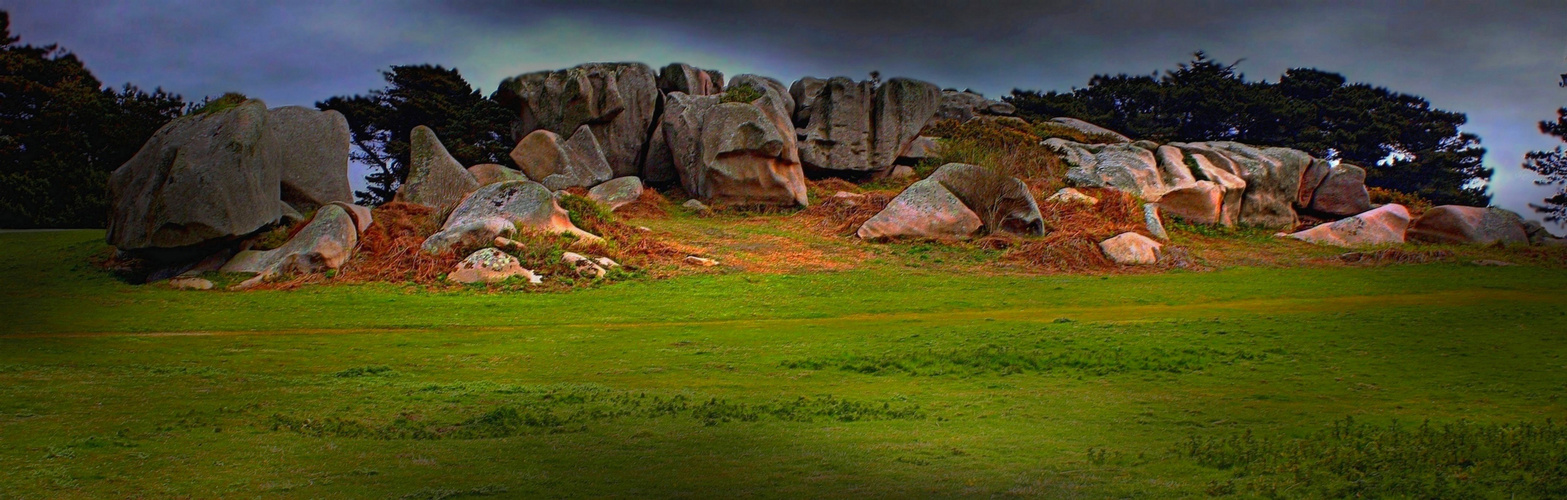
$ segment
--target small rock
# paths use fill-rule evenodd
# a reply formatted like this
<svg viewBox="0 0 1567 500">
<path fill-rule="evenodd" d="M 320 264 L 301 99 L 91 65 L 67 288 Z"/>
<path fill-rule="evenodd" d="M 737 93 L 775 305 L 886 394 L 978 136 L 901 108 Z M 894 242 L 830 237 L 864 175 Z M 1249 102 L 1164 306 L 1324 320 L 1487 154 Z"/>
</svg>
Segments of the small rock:
<svg viewBox="0 0 1567 500">
<path fill-rule="evenodd" d="M 507 249 L 517 251 L 525 250 L 525 246 L 520 242 L 501 236 L 494 237 L 493 243 L 496 248 Z"/>
<path fill-rule="evenodd" d="M 606 257 L 599 257 L 592 260 L 598 265 L 607 269 L 608 268 L 620 267 L 621 265 L 613 260 Z"/>
<path fill-rule="evenodd" d="M 707 212 L 711 211 L 710 207 L 704 204 L 700 201 L 696 199 L 692 199 L 682 204 L 682 206 L 699 212 Z"/>
<path fill-rule="evenodd" d="M 528 279 L 530 283 L 541 283 L 541 279 L 530 271 L 522 267 L 518 259 L 495 248 L 486 248 L 475 252 L 463 260 L 454 271 L 448 274 L 448 280 L 463 283 L 491 283 L 503 281 L 515 276 L 522 276 Z"/>
<path fill-rule="evenodd" d="M 901 179 L 910 178 L 916 176 L 916 172 L 912 167 L 905 165 L 896 165 L 888 172 L 888 177 L 892 179 Z"/>
<path fill-rule="evenodd" d="M 689 256 L 684 259 L 686 263 L 704 267 L 710 267 L 718 265 L 719 262 L 711 259 L 694 256 Z"/>
<path fill-rule="evenodd" d="M 591 188 L 588 193 L 588 198 L 607 207 L 612 211 L 622 206 L 633 202 L 640 198 L 644 191 L 644 186 L 639 178 L 632 176 L 626 176 L 612 179 Z"/>
<path fill-rule="evenodd" d="M 171 288 L 186 290 L 210 290 L 215 287 L 212 282 L 206 279 L 194 276 L 182 276 L 184 275 L 169 279 L 168 284 Z"/>
<path fill-rule="evenodd" d="M 1091 206 L 1095 205 L 1100 201 L 1096 198 L 1085 194 L 1073 188 L 1062 188 L 1045 200 L 1049 203 L 1064 204 L 1081 204 Z"/>
<path fill-rule="evenodd" d="M 1106 257 L 1119 264 L 1128 265 L 1151 265 L 1157 263 L 1160 250 L 1163 246 L 1156 241 L 1140 234 L 1128 232 L 1101 242 L 1099 246 Z"/>
<path fill-rule="evenodd" d="M 576 271 L 579 276 L 596 279 L 601 278 L 608 272 L 591 258 L 572 252 L 564 252 L 561 260 L 566 263 L 574 266 Z"/>
</svg>

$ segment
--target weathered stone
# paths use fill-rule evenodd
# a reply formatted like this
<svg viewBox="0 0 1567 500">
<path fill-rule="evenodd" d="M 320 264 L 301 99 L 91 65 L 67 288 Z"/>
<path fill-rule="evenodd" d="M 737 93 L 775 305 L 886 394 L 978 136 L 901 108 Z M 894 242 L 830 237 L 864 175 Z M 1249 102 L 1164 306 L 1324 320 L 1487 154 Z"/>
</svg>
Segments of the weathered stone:
<svg viewBox="0 0 1567 500">
<path fill-rule="evenodd" d="M 491 283 L 500 282 L 515 277 L 523 277 L 531 283 L 541 283 L 541 279 L 531 271 L 523 267 L 517 258 L 494 248 L 484 248 L 471 254 L 458 264 L 454 270 L 447 275 L 447 279 L 461 283 Z"/>
<path fill-rule="evenodd" d="M 1238 167 L 1226 157 L 1216 151 L 1188 151 L 1183 148 L 1183 153 L 1194 153 L 1187 156 L 1196 166 L 1191 173 L 1198 182 L 1210 182 L 1218 188 L 1222 202 L 1219 206 L 1218 218 L 1213 222 L 1231 227 L 1239 222 L 1240 212 L 1247 186 L 1246 181 L 1234 173 Z M 1183 203 L 1180 200 L 1186 195 L 1176 194 L 1177 200 L 1168 199 L 1173 193 L 1168 193 L 1159 201 L 1174 213 L 1175 208 Z M 1200 212 L 1193 211 L 1193 216 Z M 1195 186 L 1198 189 L 1205 189 Z"/>
<path fill-rule="evenodd" d="M 279 166 L 282 200 L 298 210 L 309 211 L 332 202 L 352 203 L 353 199 L 348 177 L 350 134 L 346 118 L 338 111 L 323 111 L 297 106 L 269 109 L 267 120 L 267 152 Z"/>
<path fill-rule="evenodd" d="M 344 210 L 353 220 L 357 233 L 363 233 L 373 222 L 373 214 L 371 208 L 344 202 L 333 202 L 328 205 L 336 206 Z"/>
<path fill-rule="evenodd" d="M 190 290 L 211 290 L 215 285 L 209 280 L 196 276 L 189 276 L 181 275 L 168 280 L 168 286 L 175 289 Z"/>
<path fill-rule="evenodd" d="M 314 218 L 287 242 L 275 249 L 261 251 L 249 250 L 237 253 L 221 270 L 225 272 L 256 273 L 260 279 L 279 274 L 305 274 L 337 269 L 351 256 L 358 239 L 358 230 L 354 219 L 348 211 L 337 205 L 327 205 L 316 211 Z"/>
<path fill-rule="evenodd" d="M 1289 237 L 1316 244 L 1349 247 L 1394 244 L 1402 244 L 1410 224 L 1410 214 L 1404 206 L 1396 204 L 1388 204 L 1366 212 L 1288 235 Z"/>
<path fill-rule="evenodd" d="M 1145 226 L 1149 233 L 1156 239 L 1169 241 L 1169 237 L 1163 225 L 1163 220 L 1160 214 L 1160 205 L 1151 203 L 1143 204 Z"/>
<path fill-rule="evenodd" d="M 649 184 L 660 185 L 670 184 L 679 182 L 680 178 L 674 158 L 672 149 L 665 132 L 663 122 L 659 121 L 655 125 L 648 146 L 648 153 L 642 171 L 642 179 Z"/>
<path fill-rule="evenodd" d="M 1079 204 L 1089 206 L 1097 205 L 1100 200 L 1083 193 L 1073 188 L 1062 188 L 1046 199 L 1046 202 L 1060 204 Z"/>
<path fill-rule="evenodd" d="M 899 157 L 896 163 L 900 165 L 910 165 L 917 164 L 919 161 L 936 157 L 939 153 L 940 146 L 937 138 L 928 136 L 920 136 L 911 142 L 909 146 Z"/>
<path fill-rule="evenodd" d="M 583 231 L 572 224 L 566 211 L 557 205 L 551 192 L 542 185 L 531 181 L 508 181 L 481 187 L 454 209 L 440 231 L 428 237 L 422 246 L 423 252 L 437 254 L 486 245 L 497 237 L 513 235 L 517 229 L 573 234 L 585 241 L 600 241 L 599 237 Z"/>
<path fill-rule="evenodd" d="M 794 82 L 790 88 L 790 94 L 795 103 L 795 108 L 792 115 L 793 120 L 796 127 L 803 128 L 809 123 L 816 97 L 820 94 L 827 83 L 827 80 L 813 77 L 805 77 Z"/>
<path fill-rule="evenodd" d="M 1369 193 L 1365 184 L 1366 172 L 1361 168 L 1344 162 L 1332 167 L 1315 191 L 1309 207 L 1313 211 L 1330 215 L 1345 216 L 1361 213 L 1371 209 Z"/>
<path fill-rule="evenodd" d="M 588 198 L 606 206 L 612 211 L 624 205 L 635 201 L 642 195 L 644 188 L 639 178 L 629 176 L 612 179 L 590 189 L 588 193 Z"/>
<path fill-rule="evenodd" d="M 868 171 L 884 171 L 892 166 L 895 160 L 906 151 L 934 116 L 940 105 L 941 90 L 931 83 L 905 78 L 891 78 L 875 89 L 871 119 L 872 148 L 869 157 Z"/>
<path fill-rule="evenodd" d="M 613 172 L 589 125 L 582 125 L 567 139 L 563 140 L 561 136 L 547 130 L 536 130 L 521 140 L 509 155 L 528 178 L 542 184 L 553 191 L 573 187 L 591 187 L 610 179 Z"/>
<path fill-rule="evenodd" d="M 1139 233 L 1126 232 L 1101 242 L 1099 246 L 1104 255 L 1115 263 L 1125 265 L 1151 265 L 1157 263 L 1162 244 Z"/>
<path fill-rule="evenodd" d="M 917 173 L 912 167 L 905 165 L 896 165 L 887 173 L 887 178 L 896 179 L 902 179 L 915 177 Z"/>
<path fill-rule="evenodd" d="M 1533 245 L 1541 245 L 1547 240 L 1558 238 L 1549 232 L 1541 222 L 1533 220 L 1524 220 L 1523 227 L 1528 238 L 1529 243 Z"/>
<path fill-rule="evenodd" d="M 699 212 L 708 212 L 712 209 L 700 201 L 701 200 L 694 199 L 690 199 L 683 203 L 682 206 L 689 209 Z"/>
<path fill-rule="evenodd" d="M 1301 182 L 1297 192 L 1296 207 L 1302 209 L 1308 209 L 1310 206 L 1317 189 L 1332 171 L 1333 167 L 1332 163 L 1326 160 L 1314 159 L 1308 168 L 1303 172 Z"/>
<path fill-rule="evenodd" d="M 430 127 L 419 125 L 411 131 L 410 160 L 407 177 L 395 197 L 396 201 L 418 204 L 443 210 L 457 204 L 467 195 L 480 187 L 478 181 L 451 156 Z"/>
<path fill-rule="evenodd" d="M 547 130 L 561 136 L 571 136 L 583 124 L 590 127 L 612 171 L 612 176 L 640 175 L 643 164 L 643 152 L 657 112 L 660 93 L 657 78 L 651 68 L 642 63 L 590 63 L 563 70 L 530 73 L 504 80 L 493 97 L 503 105 L 518 112 L 519 117 L 512 127 L 513 138 L 519 140 L 535 130 Z"/>
<path fill-rule="evenodd" d="M 1189 222 L 1201 224 L 1221 224 L 1225 222 L 1224 213 L 1225 190 L 1212 181 L 1198 181 L 1187 187 L 1171 191 L 1162 196 L 1158 205 L 1173 216 Z"/>
<path fill-rule="evenodd" d="M 597 263 L 596 261 L 585 256 L 571 252 L 564 252 L 562 258 L 563 262 L 573 267 L 579 276 L 594 279 L 602 278 L 607 272 L 605 268 Z"/>
<path fill-rule="evenodd" d="M 1247 183 L 1238 219 L 1240 223 L 1271 228 L 1292 228 L 1298 218 L 1293 207 L 1297 199 L 1302 175 L 1313 160 L 1309 155 L 1296 150 L 1285 148 L 1258 148 L 1234 142 L 1210 142 L 1194 144 L 1175 144 L 1184 150 L 1193 149 L 1204 149 L 1221 154 L 1235 165 L 1237 175 Z"/>
<path fill-rule="evenodd" d="M 691 95 L 713 95 L 722 93 L 724 85 L 722 74 L 714 70 L 708 70 L 700 69 L 684 63 L 673 63 L 660 69 L 657 80 L 658 89 L 665 93 L 679 92 Z"/>
<path fill-rule="evenodd" d="M 696 194 L 695 183 L 705 175 L 705 167 L 702 161 L 701 140 L 703 120 L 708 112 L 720 103 L 720 96 L 692 96 L 682 93 L 672 93 L 667 96 L 661 124 L 670 152 L 676 175 L 688 193 Z"/>
<path fill-rule="evenodd" d="M 1058 117 L 1050 120 L 1051 122 L 1072 128 L 1089 135 L 1095 135 L 1104 136 L 1112 139 L 1116 142 L 1123 142 L 1127 143 L 1132 142 L 1131 139 L 1119 133 L 1079 119 L 1066 117 Z"/>
<path fill-rule="evenodd" d="M 993 232 L 1002 231 L 1026 235 L 1042 235 L 1044 230 L 1043 219 L 1036 202 L 1026 186 L 1021 180 L 1000 174 L 986 168 L 960 163 L 949 163 L 939 168 L 926 179 L 939 182 L 962 201 L 968 208 L 978 215 L 986 227 Z"/>
<path fill-rule="evenodd" d="M 1528 236 L 1523 226 L 1523 219 L 1515 213 L 1503 209 L 1449 205 L 1430 208 L 1410 225 L 1408 233 L 1409 240 L 1438 243 L 1517 244 L 1528 244 Z"/>
<path fill-rule="evenodd" d="M 1055 138 L 1045 141 L 1047 147 L 1063 152 L 1063 158 L 1069 167 L 1065 180 L 1068 185 L 1079 187 L 1108 187 L 1136 195 L 1147 201 L 1157 201 L 1169 190 L 1164 181 L 1163 171 L 1159 167 L 1157 158 L 1152 151 L 1132 144 L 1086 145 Z"/>
<path fill-rule="evenodd" d="M 803 166 L 821 170 L 861 172 L 876 170 L 870 159 L 873 146 L 871 124 L 873 88 L 871 82 L 856 82 L 846 77 L 834 77 L 820 84 L 814 93 L 807 94 L 802 91 L 802 97 L 810 102 L 803 126 L 799 128 L 799 155 Z M 794 85 L 797 90 L 806 85 L 804 79 Z"/>
<path fill-rule="evenodd" d="M 865 222 L 857 231 L 858 237 L 868 240 L 887 238 L 967 238 L 981 227 L 984 223 L 977 214 L 966 206 L 962 200 L 939 181 L 932 179 L 926 179 L 914 183 L 889 202 L 885 208 Z"/>
<path fill-rule="evenodd" d="M 250 100 L 233 108 L 213 113 L 199 113 L 177 118 L 158 130 L 131 159 L 112 173 L 109 179 L 110 209 L 107 242 L 120 250 L 156 260 L 198 258 L 212 251 L 201 246 L 249 234 L 281 219 L 284 204 L 280 202 L 280 167 L 266 152 L 268 112 L 263 101 Z"/>
<path fill-rule="evenodd" d="M 938 108 L 935 118 L 962 121 L 968 121 L 979 115 L 999 115 L 1008 116 L 1015 113 L 1015 107 L 1008 103 L 987 99 L 980 94 L 964 91 L 947 90 L 941 92 Z"/>
<path fill-rule="evenodd" d="M 499 182 L 518 180 L 528 180 L 527 175 L 522 171 L 495 164 L 481 164 L 467 168 L 468 172 L 473 176 L 480 186 L 492 184 Z"/>
</svg>

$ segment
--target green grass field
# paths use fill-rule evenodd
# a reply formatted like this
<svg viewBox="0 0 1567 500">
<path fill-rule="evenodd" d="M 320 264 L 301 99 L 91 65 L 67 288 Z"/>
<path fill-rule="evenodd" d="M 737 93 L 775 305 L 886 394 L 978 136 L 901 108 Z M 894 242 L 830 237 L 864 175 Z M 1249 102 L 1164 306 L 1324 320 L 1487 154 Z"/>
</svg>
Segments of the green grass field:
<svg viewBox="0 0 1567 500">
<path fill-rule="evenodd" d="M 431 291 L 396 285 L 311 286 L 292 291 L 190 292 L 124 284 L 90 262 L 104 252 L 99 231 L 0 233 L 0 498 L 196 497 L 730 497 L 1340 497 L 1561 498 L 1567 487 L 1567 270 L 1547 267 L 1484 267 L 1452 263 L 1363 267 L 1251 267 L 1124 276 L 1051 276 L 923 271 L 917 266 L 876 265 L 836 272 L 716 273 L 633 281 L 558 293 Z"/>
</svg>

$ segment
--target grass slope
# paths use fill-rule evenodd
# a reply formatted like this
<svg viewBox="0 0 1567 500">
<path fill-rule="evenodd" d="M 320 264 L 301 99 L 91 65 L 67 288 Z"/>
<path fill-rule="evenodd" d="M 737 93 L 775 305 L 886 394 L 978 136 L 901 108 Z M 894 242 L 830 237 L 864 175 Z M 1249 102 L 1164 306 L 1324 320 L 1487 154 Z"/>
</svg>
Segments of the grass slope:
<svg viewBox="0 0 1567 500">
<path fill-rule="evenodd" d="M 704 274 L 550 294 L 499 294 L 468 290 L 433 293 L 399 285 L 319 286 L 290 291 L 188 292 L 124 285 L 87 262 L 103 252 L 100 232 L 0 233 L 0 498 L 89 497 L 338 497 L 437 498 L 496 496 L 915 496 L 1182 497 L 1211 495 L 1547 497 L 1567 495 L 1567 433 L 1558 422 L 1567 414 L 1567 273 L 1560 269 L 1436 264 L 1379 267 L 1269 268 L 1102 277 L 953 273 L 894 263 L 836 272 Z"/>
</svg>

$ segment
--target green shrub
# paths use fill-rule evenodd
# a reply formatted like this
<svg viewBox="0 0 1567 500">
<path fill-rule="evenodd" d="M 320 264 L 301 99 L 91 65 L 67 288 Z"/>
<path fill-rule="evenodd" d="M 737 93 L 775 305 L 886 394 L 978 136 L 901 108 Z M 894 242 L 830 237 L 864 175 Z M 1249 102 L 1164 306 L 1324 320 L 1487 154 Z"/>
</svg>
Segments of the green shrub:
<svg viewBox="0 0 1567 500">
<path fill-rule="evenodd" d="M 727 90 L 721 97 L 720 102 L 725 103 L 737 102 L 744 103 L 749 103 L 764 96 L 763 92 L 748 85 L 738 85 Z"/>
<path fill-rule="evenodd" d="M 210 114 L 225 111 L 237 107 L 250 99 L 244 94 L 233 92 L 228 92 L 217 98 L 207 98 L 195 106 L 189 114 L 195 115 L 202 114 Z"/>
</svg>

